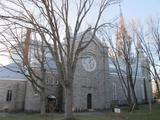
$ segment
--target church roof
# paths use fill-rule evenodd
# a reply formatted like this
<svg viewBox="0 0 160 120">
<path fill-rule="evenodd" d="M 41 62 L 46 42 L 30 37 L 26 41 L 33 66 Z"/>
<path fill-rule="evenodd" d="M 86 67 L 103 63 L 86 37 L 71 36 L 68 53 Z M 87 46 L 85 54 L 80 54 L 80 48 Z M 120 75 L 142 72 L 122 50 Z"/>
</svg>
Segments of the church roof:
<svg viewBox="0 0 160 120">
<path fill-rule="evenodd" d="M 14 63 L 11 63 L 5 66 L 0 67 L 0 80 L 21 80 L 19 81 L 23 80 L 22 81 L 26 80 L 26 78 L 21 72 L 21 71 L 16 63 L 12 62 Z M 46 69 L 47 70 L 54 70 L 52 71 L 56 72 L 56 65 L 54 60 L 52 59 L 54 58 L 48 57 L 45 58 L 45 62 L 44 66 Z M 40 64 L 36 62 L 35 63 L 31 63 L 31 66 L 36 68 L 40 68 Z"/>
<path fill-rule="evenodd" d="M 137 66 L 135 62 L 132 63 L 131 62 L 132 72 L 133 75 L 137 74 L 137 77 L 138 76 L 142 76 L 142 73 L 141 66 L 139 63 L 137 71 L 138 69 L 138 71 L 136 74 L 136 68 Z M 111 59 L 113 58 L 109 58 L 109 73 L 111 74 L 115 74 L 116 73 L 117 75 L 117 70 L 114 64 L 113 65 L 113 61 Z M 119 58 L 118 60 L 122 74 L 126 74 L 126 67 L 124 66 L 126 66 L 123 60 Z"/>
<path fill-rule="evenodd" d="M 4 67 L 0 67 L 0 80 L 17 80 L 22 81 L 26 80 L 25 76 L 24 75 L 20 73 L 20 69 L 18 67 L 15 63 L 10 63 L 12 64 L 7 65 Z"/>
<path fill-rule="evenodd" d="M 45 59 L 44 66 L 46 70 L 54 70 L 52 71 L 57 70 L 56 64 L 54 59 L 51 57 L 45 57 Z M 31 60 L 31 67 L 38 68 L 40 68 L 41 65 L 40 64 L 37 60 Z"/>
</svg>

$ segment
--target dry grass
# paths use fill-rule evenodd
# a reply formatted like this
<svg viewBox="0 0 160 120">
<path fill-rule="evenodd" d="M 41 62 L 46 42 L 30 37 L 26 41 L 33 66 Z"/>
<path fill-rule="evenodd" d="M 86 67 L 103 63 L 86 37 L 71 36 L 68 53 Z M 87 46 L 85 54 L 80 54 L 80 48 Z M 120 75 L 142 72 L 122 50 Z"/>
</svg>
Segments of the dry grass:
<svg viewBox="0 0 160 120">
<path fill-rule="evenodd" d="M 119 114 L 118 114 L 111 112 L 107 112 L 99 113 L 95 112 L 91 113 L 81 113 L 75 114 L 76 119 L 79 120 L 160 120 L 160 104 L 156 104 L 152 106 L 152 111 L 150 114 L 148 111 L 148 105 L 140 106 L 140 110 L 134 111 L 133 113 L 129 113 L 125 110 L 121 110 L 123 111 Z M 38 114 L 34 114 L 20 113 L 16 113 L 6 114 L 1 113 L 0 116 L 0 120 L 63 120 L 63 114 L 50 114 L 46 116 L 42 116 Z"/>
</svg>

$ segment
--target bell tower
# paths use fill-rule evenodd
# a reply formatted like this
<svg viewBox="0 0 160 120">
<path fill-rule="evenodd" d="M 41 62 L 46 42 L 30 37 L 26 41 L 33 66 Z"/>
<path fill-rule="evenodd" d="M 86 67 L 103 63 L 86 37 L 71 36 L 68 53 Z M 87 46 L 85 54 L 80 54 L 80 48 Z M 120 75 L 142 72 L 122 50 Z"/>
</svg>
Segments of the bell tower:
<svg viewBox="0 0 160 120">
<path fill-rule="evenodd" d="M 121 5 L 119 4 L 120 11 L 119 22 L 117 27 L 119 27 L 117 29 L 116 42 L 117 55 L 119 56 L 123 56 L 126 52 L 130 52 L 131 42 L 131 38 L 128 34 L 126 29 L 124 20 L 121 8 Z"/>
</svg>

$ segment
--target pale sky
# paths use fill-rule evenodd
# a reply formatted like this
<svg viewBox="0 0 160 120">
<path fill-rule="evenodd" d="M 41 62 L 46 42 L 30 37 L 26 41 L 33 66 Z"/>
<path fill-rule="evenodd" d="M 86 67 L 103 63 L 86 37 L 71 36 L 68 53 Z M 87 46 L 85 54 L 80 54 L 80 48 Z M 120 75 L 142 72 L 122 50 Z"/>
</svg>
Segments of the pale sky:
<svg viewBox="0 0 160 120">
<path fill-rule="evenodd" d="M 149 20 L 149 17 L 153 17 L 158 16 L 160 17 L 160 0 L 122 0 L 121 6 L 124 18 L 125 18 L 125 22 L 127 23 L 133 19 L 138 19 L 143 23 L 145 23 L 148 18 Z M 120 12 L 119 11 L 119 4 L 115 4 L 117 5 L 113 5 L 105 15 L 108 15 L 103 18 L 104 19 L 106 19 L 108 17 L 109 19 L 115 17 L 115 18 L 118 17 Z M 2 62 L 3 60 L 3 63 L 7 64 L 8 62 L 5 57 L 0 56 L 0 61 Z M 92 11 L 91 16 L 93 15 L 93 17 L 89 17 L 89 20 L 94 21 L 94 13 L 95 15 L 94 11 Z M 72 18 L 73 19 L 69 22 L 73 23 L 74 19 Z M 73 9 L 72 13 L 74 11 Z"/>
<path fill-rule="evenodd" d="M 160 16 L 160 0 L 122 0 L 122 9 L 124 17 L 128 20 L 130 20 L 134 18 L 141 20 L 141 22 L 143 22 L 150 17 Z"/>
</svg>

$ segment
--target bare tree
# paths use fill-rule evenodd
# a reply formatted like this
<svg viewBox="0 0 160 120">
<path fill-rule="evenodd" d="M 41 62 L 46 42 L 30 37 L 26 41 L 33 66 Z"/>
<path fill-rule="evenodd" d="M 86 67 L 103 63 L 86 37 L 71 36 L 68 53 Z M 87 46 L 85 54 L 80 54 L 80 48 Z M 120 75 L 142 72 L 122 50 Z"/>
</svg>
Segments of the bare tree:
<svg viewBox="0 0 160 120">
<path fill-rule="evenodd" d="M 47 80 L 46 79 L 48 75 L 53 76 L 53 69 L 51 70 L 48 66 L 47 64 L 49 64 L 48 62 L 47 53 L 48 55 L 47 47 L 44 43 L 44 41 L 39 41 L 37 38 L 37 36 L 32 34 L 32 40 L 31 37 L 31 29 L 27 29 L 27 31 L 26 35 L 23 35 L 24 31 L 22 28 L 21 31 L 22 34 L 17 34 L 20 29 L 15 26 L 15 28 L 8 26 L 4 31 L 0 33 L 1 39 L 0 43 L 5 46 L 6 50 L 7 50 L 12 61 L 14 63 L 18 66 L 19 70 L 20 71 L 15 71 L 14 68 L 3 66 L 4 67 L 14 72 L 17 72 L 24 75 L 31 84 L 35 92 L 36 93 L 40 95 L 41 110 L 40 108 L 40 110 L 42 115 L 44 115 L 46 110 L 46 91 L 49 89 L 46 84 Z M 33 37 L 34 35 L 34 39 Z"/>
<path fill-rule="evenodd" d="M 158 63 L 159 59 L 159 53 L 160 49 L 158 48 L 160 48 L 159 43 L 160 45 L 160 36 L 159 23 L 159 19 L 150 19 L 150 21 L 148 25 L 148 31 L 139 26 L 140 27 L 135 27 L 134 31 L 138 40 L 141 42 L 143 51 L 149 60 L 151 67 L 151 69 L 147 68 L 145 69 L 148 69 L 153 77 L 156 84 L 157 90 L 157 94 L 158 98 L 160 96 L 160 92 L 159 83 L 160 82 L 159 71 L 158 72 L 159 67 Z"/>
<path fill-rule="evenodd" d="M 36 31 L 48 47 L 56 63 L 58 75 L 59 75 L 59 80 L 63 87 L 65 96 L 65 119 L 73 119 L 72 110 L 72 96 L 73 88 L 72 84 L 73 82 L 75 69 L 79 54 L 89 45 L 95 36 L 96 33 L 99 28 L 105 25 L 107 25 L 110 23 L 103 23 L 100 21 L 103 14 L 108 7 L 116 2 L 116 0 L 102 0 L 98 1 L 94 0 L 81 0 L 75 1 L 63 0 L 59 1 L 47 0 L 31 0 L 27 1 L 23 0 L 6 0 L 5 3 L 0 2 L 0 7 L 3 14 L 0 15 L 1 20 L 5 21 L 6 24 L 14 24 L 25 27 L 31 27 L 32 31 Z M 86 27 L 87 20 L 91 17 L 88 15 L 94 11 L 94 20 L 93 24 Z M 90 32 L 92 32 L 91 36 L 86 42 L 85 39 L 86 35 Z M 62 41 L 62 34 L 65 38 L 64 40 L 65 48 Z M 83 31 L 80 38 L 78 38 L 81 29 Z M 71 14 L 71 11 L 76 14 L 75 16 Z M 95 3 L 98 8 L 94 9 Z M 53 42 L 53 45 L 49 44 Z M 71 31 L 71 27 L 72 29 L 74 31 Z M 77 43 L 77 39 L 79 39 L 78 41 Z M 76 43 L 76 48 L 75 46 Z"/>
<path fill-rule="evenodd" d="M 112 39 L 111 35 L 110 35 L 104 30 L 105 31 L 103 35 L 105 37 L 109 44 L 110 50 L 110 58 L 112 62 L 115 67 L 122 89 L 124 93 L 129 106 L 129 111 L 133 111 L 135 107 L 138 107 L 138 103 L 135 90 L 135 86 L 137 79 L 139 64 L 139 55 L 138 48 L 136 42 L 134 38 L 129 36 L 123 22 L 123 26 L 118 27 L 118 32 L 116 36 L 117 36 L 117 41 L 120 43 L 116 43 L 116 47 L 114 44 L 115 40 Z M 136 51 L 134 56 L 133 57 L 132 51 Z M 121 17 L 120 19 L 122 19 Z M 132 46 L 132 50 L 131 48 Z"/>
</svg>

